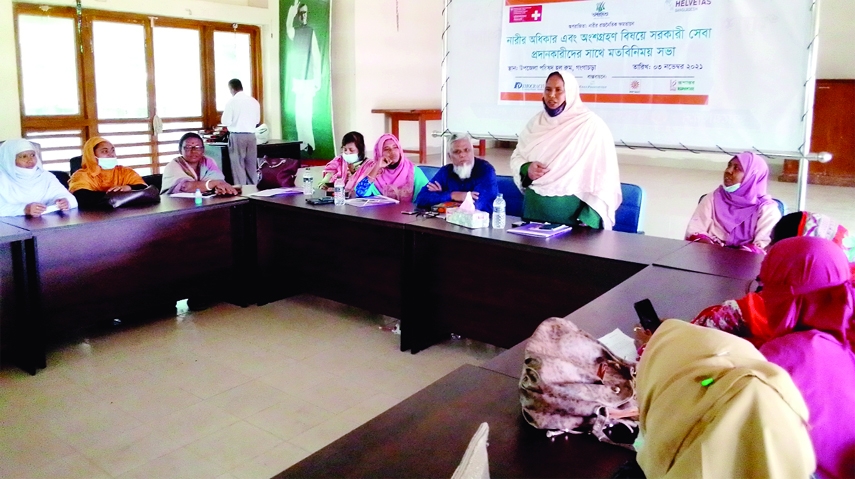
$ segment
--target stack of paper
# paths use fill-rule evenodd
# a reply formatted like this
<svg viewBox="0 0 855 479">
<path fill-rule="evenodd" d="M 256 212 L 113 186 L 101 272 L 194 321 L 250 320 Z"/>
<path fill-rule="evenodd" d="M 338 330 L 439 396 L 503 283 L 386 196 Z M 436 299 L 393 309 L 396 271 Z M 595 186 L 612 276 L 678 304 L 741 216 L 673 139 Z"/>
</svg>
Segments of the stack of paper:
<svg viewBox="0 0 855 479">
<path fill-rule="evenodd" d="M 572 231 L 572 227 L 561 224 L 538 223 L 533 222 L 508 230 L 509 233 L 517 234 L 526 236 L 547 238 Z"/>
</svg>

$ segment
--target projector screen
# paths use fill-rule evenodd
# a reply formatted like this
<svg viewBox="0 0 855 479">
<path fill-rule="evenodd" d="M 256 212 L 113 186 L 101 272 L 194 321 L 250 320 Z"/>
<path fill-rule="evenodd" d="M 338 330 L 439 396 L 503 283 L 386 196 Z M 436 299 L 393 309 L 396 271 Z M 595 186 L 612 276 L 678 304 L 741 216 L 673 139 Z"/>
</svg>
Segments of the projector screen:
<svg viewBox="0 0 855 479">
<path fill-rule="evenodd" d="M 814 21 L 811 0 L 563 0 L 453 0 L 448 6 L 446 130 L 488 137 L 514 138 L 542 107 L 541 94 L 546 76 L 554 70 L 577 79 L 583 101 L 607 122 L 617 144 L 681 147 L 702 150 L 757 150 L 761 152 L 795 154 L 802 152 L 813 101 L 815 64 L 812 60 Z"/>
</svg>

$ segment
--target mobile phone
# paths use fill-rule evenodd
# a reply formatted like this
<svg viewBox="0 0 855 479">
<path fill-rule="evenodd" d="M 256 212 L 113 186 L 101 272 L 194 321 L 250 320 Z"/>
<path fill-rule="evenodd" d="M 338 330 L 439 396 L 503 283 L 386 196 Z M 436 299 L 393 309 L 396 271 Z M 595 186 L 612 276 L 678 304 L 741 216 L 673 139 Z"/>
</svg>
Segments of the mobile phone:
<svg viewBox="0 0 855 479">
<path fill-rule="evenodd" d="M 554 224 L 548 223 L 544 223 L 537 228 L 540 230 L 553 230 L 563 226 L 562 224 L 558 223 Z"/>
<path fill-rule="evenodd" d="M 320 198 L 314 198 L 306 199 L 306 202 L 312 205 L 318 205 L 333 204 L 334 202 L 334 198 L 330 197 L 324 197 Z"/>
<path fill-rule="evenodd" d="M 634 304 L 635 310 L 639 318 L 641 325 L 648 331 L 654 333 L 661 323 L 661 320 L 649 299 L 644 299 Z"/>
</svg>

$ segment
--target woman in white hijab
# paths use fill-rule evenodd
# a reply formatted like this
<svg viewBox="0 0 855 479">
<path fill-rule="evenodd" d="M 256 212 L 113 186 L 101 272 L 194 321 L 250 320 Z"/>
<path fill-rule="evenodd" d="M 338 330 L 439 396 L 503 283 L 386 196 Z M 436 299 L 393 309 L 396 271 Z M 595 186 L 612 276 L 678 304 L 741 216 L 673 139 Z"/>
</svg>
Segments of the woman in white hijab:
<svg viewBox="0 0 855 479">
<path fill-rule="evenodd" d="M 516 185 L 525 193 L 523 217 L 528 220 L 574 225 L 581 223 L 593 228 L 611 229 L 615 221 L 615 212 L 622 202 L 620 179 L 614 140 L 605 122 L 582 103 L 577 81 L 569 75 L 566 82 L 560 73 L 554 72 L 547 77 L 543 95 L 544 110 L 533 117 L 520 135 L 517 147 L 511 156 L 510 165 Z"/>
<path fill-rule="evenodd" d="M 37 217 L 43 214 L 59 210 L 66 211 L 72 208 L 77 208 L 77 200 L 58 180 L 53 174 L 43 169 L 41 161 L 33 144 L 25 139 L 7 140 L 0 147 L 0 216 L 28 216 Z"/>
</svg>

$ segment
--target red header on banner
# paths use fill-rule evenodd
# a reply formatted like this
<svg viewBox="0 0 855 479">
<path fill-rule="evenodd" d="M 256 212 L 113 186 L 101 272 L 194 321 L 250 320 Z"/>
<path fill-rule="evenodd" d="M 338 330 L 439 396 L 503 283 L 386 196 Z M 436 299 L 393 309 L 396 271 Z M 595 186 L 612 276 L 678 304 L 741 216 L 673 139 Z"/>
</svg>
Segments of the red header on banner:
<svg viewBox="0 0 855 479">
<path fill-rule="evenodd" d="M 540 22 L 542 17 L 542 5 L 535 5 L 533 6 L 527 6 L 511 7 L 509 11 L 510 18 L 509 19 L 510 23 L 535 22 Z"/>
</svg>

